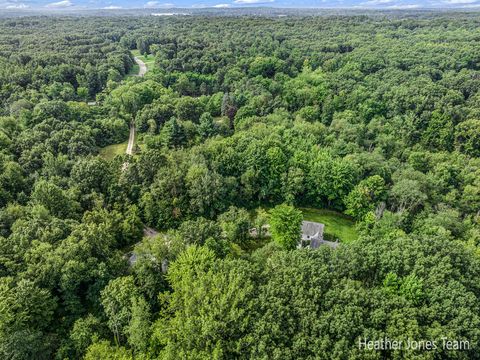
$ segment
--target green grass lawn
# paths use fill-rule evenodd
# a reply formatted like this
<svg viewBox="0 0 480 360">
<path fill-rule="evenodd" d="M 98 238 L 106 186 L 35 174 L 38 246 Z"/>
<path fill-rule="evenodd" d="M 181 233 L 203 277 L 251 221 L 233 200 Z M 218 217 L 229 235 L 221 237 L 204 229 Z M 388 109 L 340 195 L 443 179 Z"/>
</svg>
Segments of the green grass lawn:
<svg viewBox="0 0 480 360">
<path fill-rule="evenodd" d="M 120 155 L 125 154 L 128 144 L 128 140 L 122 143 L 110 145 L 100 149 L 99 154 L 104 159 L 109 161 L 113 160 L 116 155 Z M 143 142 L 143 139 L 139 137 L 140 138 L 135 138 L 134 155 L 135 157 L 137 151 L 136 146 L 138 146 L 140 152 L 145 150 L 146 146 Z"/>
<path fill-rule="evenodd" d="M 99 155 L 106 160 L 113 160 L 116 155 L 118 155 L 125 154 L 128 143 L 128 140 L 124 142 L 123 143 L 110 145 L 100 149 Z"/>
<path fill-rule="evenodd" d="M 299 209 L 303 212 L 304 220 L 322 223 L 325 225 L 324 232 L 338 238 L 341 242 L 348 243 L 354 241 L 358 238 L 358 234 L 356 230 L 354 221 L 349 217 L 341 213 L 332 210 L 308 208 Z"/>
<path fill-rule="evenodd" d="M 155 59 L 154 55 L 150 54 L 144 55 L 140 55 L 140 54 L 139 50 L 132 50 L 132 54 L 139 59 L 144 62 L 147 68 L 147 70 L 149 70 L 153 69 L 155 61 Z M 134 65 L 137 66 L 137 72 L 135 73 L 138 73 L 138 65 Z"/>
</svg>

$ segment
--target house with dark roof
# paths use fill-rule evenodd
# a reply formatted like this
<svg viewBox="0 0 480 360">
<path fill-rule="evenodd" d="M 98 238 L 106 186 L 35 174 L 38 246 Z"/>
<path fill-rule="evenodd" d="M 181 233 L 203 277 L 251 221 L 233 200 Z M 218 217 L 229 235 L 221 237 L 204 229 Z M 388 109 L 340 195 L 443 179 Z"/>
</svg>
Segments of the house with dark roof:
<svg viewBox="0 0 480 360">
<path fill-rule="evenodd" d="M 307 248 L 315 249 L 322 245 L 327 245 L 335 249 L 338 245 L 338 242 L 327 241 L 323 239 L 324 228 L 324 224 L 315 222 L 307 221 L 303 221 L 301 231 L 302 231 L 301 240 L 298 246 L 300 248 Z"/>
</svg>

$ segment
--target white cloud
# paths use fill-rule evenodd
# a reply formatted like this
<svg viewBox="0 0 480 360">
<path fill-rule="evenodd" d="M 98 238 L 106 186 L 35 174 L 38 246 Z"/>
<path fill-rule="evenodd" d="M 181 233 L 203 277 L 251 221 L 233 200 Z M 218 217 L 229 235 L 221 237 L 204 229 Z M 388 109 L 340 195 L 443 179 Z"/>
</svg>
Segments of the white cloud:
<svg viewBox="0 0 480 360">
<path fill-rule="evenodd" d="M 145 3 L 144 8 L 173 8 L 175 5 L 172 3 L 161 3 L 158 1 L 147 1 L 149 2 Z"/>
<path fill-rule="evenodd" d="M 239 4 L 255 4 L 270 3 L 274 2 L 274 0 L 235 0 L 234 3 Z"/>
<path fill-rule="evenodd" d="M 107 6 L 102 9 L 112 10 L 116 9 L 120 9 L 124 8 L 122 6 L 118 6 L 110 5 L 111 6 Z"/>
<path fill-rule="evenodd" d="M 50 8 L 64 8 L 73 6 L 73 3 L 69 0 L 62 0 L 62 1 L 46 4 L 45 7 Z"/>
<path fill-rule="evenodd" d="M 19 4 L 14 4 L 8 5 L 7 4 L 6 9 L 26 9 L 30 7 L 31 6 L 21 3 Z"/>
<path fill-rule="evenodd" d="M 393 5 L 386 7 L 389 9 L 406 9 L 404 10 L 420 8 L 420 5 L 418 4 L 395 4 L 397 5 Z"/>
<path fill-rule="evenodd" d="M 228 8 L 232 5 L 228 4 L 216 4 L 218 5 L 214 5 L 211 7 L 216 8 Z"/>
<path fill-rule="evenodd" d="M 445 4 L 458 5 L 468 4 L 472 4 L 477 2 L 477 0 L 448 0 L 444 1 Z"/>
<path fill-rule="evenodd" d="M 376 8 L 389 9 L 407 9 L 405 10 L 419 8 L 422 6 L 418 4 L 411 4 L 397 3 L 393 0 L 369 0 L 359 4 L 359 8 L 372 7 Z M 470 1 L 468 0 L 451 0 L 454 1 Z M 477 0 L 472 0 L 475 1 Z"/>
<path fill-rule="evenodd" d="M 371 0 L 364 2 L 360 3 L 360 5 L 371 6 L 381 5 L 390 4 L 394 1 L 392 0 Z"/>
</svg>

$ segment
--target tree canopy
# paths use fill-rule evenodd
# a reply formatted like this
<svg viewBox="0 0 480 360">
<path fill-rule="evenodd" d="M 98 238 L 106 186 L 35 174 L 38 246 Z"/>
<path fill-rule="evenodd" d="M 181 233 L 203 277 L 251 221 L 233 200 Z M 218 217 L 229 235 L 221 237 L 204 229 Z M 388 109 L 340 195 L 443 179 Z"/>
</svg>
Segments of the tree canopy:
<svg viewBox="0 0 480 360">
<path fill-rule="evenodd" d="M 480 84 L 479 14 L 475 12 L 441 12 L 419 11 L 349 13 L 292 11 L 280 18 L 274 10 L 250 9 L 252 16 L 222 16 L 208 9 L 203 16 L 64 16 L 0 16 L 0 359 L 478 359 L 480 336 Z M 354 224 L 358 239 L 340 242 L 337 248 L 306 249 L 299 247 L 303 214 L 310 208 L 326 210 Z M 358 347 L 358 341 L 365 338 L 437 342 L 437 349 L 367 351 Z M 443 338 L 470 343 L 463 351 L 450 351 L 442 346 Z M 149 57 L 147 74 L 139 77 L 133 57 Z M 124 155 L 129 132 L 135 133 L 134 155 Z"/>
</svg>

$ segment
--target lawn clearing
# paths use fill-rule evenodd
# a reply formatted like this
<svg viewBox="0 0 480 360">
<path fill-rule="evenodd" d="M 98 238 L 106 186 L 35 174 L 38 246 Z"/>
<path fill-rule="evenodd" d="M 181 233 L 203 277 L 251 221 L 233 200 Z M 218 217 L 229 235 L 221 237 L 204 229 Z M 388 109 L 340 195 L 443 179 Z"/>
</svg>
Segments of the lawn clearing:
<svg viewBox="0 0 480 360">
<path fill-rule="evenodd" d="M 332 210 L 308 208 L 300 208 L 306 221 L 310 221 L 322 223 L 325 225 L 325 233 L 330 234 L 338 238 L 341 242 L 348 243 L 354 241 L 358 238 L 358 233 L 355 228 L 355 223 L 351 218 L 341 213 Z"/>
<path fill-rule="evenodd" d="M 132 54 L 140 60 L 144 62 L 147 68 L 147 71 L 149 71 L 153 69 L 155 62 L 155 58 L 153 54 L 140 55 L 140 51 L 138 50 L 132 50 Z M 138 65 L 136 65 L 137 67 L 137 72 L 135 73 L 138 73 Z"/>
<path fill-rule="evenodd" d="M 100 149 L 99 154 L 103 159 L 110 161 L 114 159 L 116 155 L 120 155 L 125 154 L 128 144 L 128 139 L 127 141 L 117 144 L 110 145 Z M 145 150 L 146 146 L 141 138 L 135 138 L 134 152 L 133 157 L 139 151 L 141 152 Z M 138 145 L 138 150 L 137 148 Z"/>
<path fill-rule="evenodd" d="M 106 160 L 113 160 L 116 155 L 120 155 L 125 154 L 127 148 L 128 142 L 128 140 L 124 142 L 123 143 L 110 145 L 100 149 L 99 155 Z"/>
</svg>

